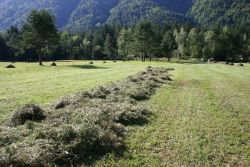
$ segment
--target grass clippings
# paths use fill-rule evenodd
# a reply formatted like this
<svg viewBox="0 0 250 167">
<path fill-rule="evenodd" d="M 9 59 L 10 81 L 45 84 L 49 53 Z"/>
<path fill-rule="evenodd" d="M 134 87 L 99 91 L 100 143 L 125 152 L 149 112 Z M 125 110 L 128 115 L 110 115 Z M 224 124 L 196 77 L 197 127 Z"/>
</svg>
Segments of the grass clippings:
<svg viewBox="0 0 250 167">
<path fill-rule="evenodd" d="M 162 68 L 150 68 L 145 71 L 117 82 L 105 87 L 101 87 L 88 91 L 77 93 L 76 95 L 62 98 L 50 106 L 43 109 L 35 105 L 27 105 L 13 113 L 12 117 L 7 121 L 6 126 L 0 126 L 0 166 L 45 166 L 52 165 L 67 166 L 78 163 L 87 163 L 99 156 L 109 152 L 123 150 L 125 147 L 124 140 L 126 136 L 126 126 L 146 123 L 151 112 L 139 105 L 139 101 L 149 99 L 155 92 L 157 88 L 170 81 L 168 69 Z"/>
</svg>

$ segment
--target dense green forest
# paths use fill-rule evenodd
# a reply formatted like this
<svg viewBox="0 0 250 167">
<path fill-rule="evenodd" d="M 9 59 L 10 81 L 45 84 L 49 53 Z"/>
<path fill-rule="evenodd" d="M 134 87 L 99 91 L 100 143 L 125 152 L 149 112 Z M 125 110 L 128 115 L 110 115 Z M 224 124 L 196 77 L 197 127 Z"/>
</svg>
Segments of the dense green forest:
<svg viewBox="0 0 250 167">
<path fill-rule="evenodd" d="M 112 9 L 111 14 L 107 21 L 109 24 L 113 24 L 128 25 L 134 25 L 140 21 L 144 19 L 150 20 L 152 22 L 156 24 L 163 25 L 167 23 L 171 23 L 175 22 L 179 23 L 192 22 L 190 18 L 190 21 L 184 14 L 173 11 L 168 9 L 168 7 L 167 3 L 163 3 L 163 1 L 159 1 L 132 0 L 122 0 L 116 7 Z M 176 8 L 176 10 L 182 10 L 177 8 Z"/>
<path fill-rule="evenodd" d="M 38 11 L 33 9 L 25 23 L 20 29 L 16 27 L 11 27 L 5 32 L 0 34 L 0 60 L 11 61 L 33 61 L 37 60 L 42 58 L 46 60 L 73 59 L 102 59 L 121 60 L 140 59 L 144 62 L 146 58 L 150 59 L 155 58 L 165 58 L 169 60 L 172 58 L 189 60 L 193 59 L 206 61 L 211 58 L 218 61 L 248 61 L 250 54 L 250 28 L 243 26 L 226 26 L 219 28 L 204 28 L 190 24 L 165 24 L 165 26 L 161 26 L 153 24 L 149 21 L 144 20 L 139 22 L 134 26 L 124 27 L 114 24 L 107 24 L 91 31 L 87 31 L 80 33 L 76 33 L 72 34 L 66 31 L 57 32 L 55 25 L 55 21 L 48 11 L 44 10 Z"/>
<path fill-rule="evenodd" d="M 91 0 L 12 0 L 2 0 L 0 3 L 0 30 L 5 30 L 12 26 L 21 27 L 27 16 L 32 9 L 46 9 L 50 11 L 55 15 L 57 28 L 61 30 L 66 30 L 72 32 L 78 32 L 87 31 L 92 29 L 96 29 L 105 24 L 118 24 L 122 26 L 133 26 L 142 20 L 146 19 L 154 23 L 161 25 L 175 23 L 190 23 L 201 26 L 211 26 L 239 25 L 250 26 L 250 0 L 170 0 Z"/>
<path fill-rule="evenodd" d="M 192 0 L 177 0 L 179 1 L 171 0 L 165 0 L 167 1 L 159 0 L 109 0 L 75 0 L 71 1 L 65 0 L 46 0 L 42 1 L 38 0 L 3 0 L 0 4 L 0 29 L 5 29 L 11 26 L 16 26 L 20 27 L 22 23 L 33 8 L 38 9 L 45 9 L 49 10 L 56 16 L 57 24 L 58 28 L 62 29 L 66 29 L 72 31 L 78 31 L 87 30 L 98 27 L 103 24 L 113 21 L 122 25 L 128 25 L 135 24 L 139 21 L 144 18 L 150 19 L 151 21 L 155 20 L 159 20 L 174 21 L 178 22 L 179 20 L 182 21 L 186 20 L 185 14 L 192 4 Z M 123 14 L 119 12 L 124 12 Z"/>
<path fill-rule="evenodd" d="M 250 5 L 249 0 L 186 0 L 109 0 L 105 1 L 99 0 L 74 0 L 70 2 L 65 0 L 34 1 L 28 0 L 4 0 L 0 2 L 0 29 L 4 29 L 0 34 L 0 60 L 11 61 L 36 61 L 38 57 L 48 60 L 71 59 L 143 59 L 161 58 L 190 59 L 207 60 L 210 58 L 220 61 L 239 61 L 241 60 L 248 61 L 250 52 L 250 36 L 249 32 L 250 20 Z M 29 22 L 30 12 L 32 8 L 36 8 L 46 13 L 47 20 L 51 20 L 49 24 L 54 25 L 53 36 L 54 40 L 49 33 L 46 38 L 51 40 L 46 40 L 41 35 L 48 33 L 43 31 L 39 34 L 35 34 L 36 30 L 27 27 Z M 41 44 L 38 43 L 33 45 L 28 41 L 35 41 L 38 35 L 44 42 Z M 38 31 L 42 31 L 39 27 L 38 21 L 37 27 Z M 47 24 L 40 23 L 42 27 Z M 40 19 L 43 20 L 43 13 Z"/>
<path fill-rule="evenodd" d="M 249 26 L 250 24 L 250 0 L 197 0 L 194 4 L 190 13 L 193 17 L 196 22 L 202 25 L 206 26 L 213 25 L 211 26 L 222 25 L 244 25 Z"/>
</svg>

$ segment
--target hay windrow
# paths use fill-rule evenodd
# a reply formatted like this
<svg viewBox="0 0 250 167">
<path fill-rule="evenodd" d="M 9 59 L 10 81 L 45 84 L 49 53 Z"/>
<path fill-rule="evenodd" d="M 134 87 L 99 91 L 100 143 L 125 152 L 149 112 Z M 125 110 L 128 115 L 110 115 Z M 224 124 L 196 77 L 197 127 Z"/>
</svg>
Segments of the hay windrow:
<svg viewBox="0 0 250 167">
<path fill-rule="evenodd" d="M 50 165 L 69 166 L 79 162 L 92 160 L 96 157 L 112 151 L 122 150 L 125 146 L 124 139 L 127 133 L 126 126 L 131 125 L 140 125 L 146 123 L 151 113 L 148 109 L 142 107 L 139 102 L 150 98 L 158 88 L 167 83 L 171 80 L 168 71 L 173 69 L 157 68 L 150 67 L 145 71 L 141 72 L 134 76 L 128 77 L 126 79 L 113 83 L 109 86 L 101 87 L 88 91 L 80 92 L 73 96 L 63 97 L 46 109 L 42 109 L 38 106 L 29 104 L 17 110 L 7 122 L 7 126 L 0 126 L 0 166 L 46 166 Z"/>
</svg>

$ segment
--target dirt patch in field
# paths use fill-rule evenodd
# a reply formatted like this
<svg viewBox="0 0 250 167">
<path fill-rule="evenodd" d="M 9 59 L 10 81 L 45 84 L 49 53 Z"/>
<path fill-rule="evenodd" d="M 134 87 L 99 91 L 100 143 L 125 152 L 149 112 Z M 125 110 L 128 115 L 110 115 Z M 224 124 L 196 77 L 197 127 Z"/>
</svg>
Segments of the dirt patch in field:
<svg viewBox="0 0 250 167">
<path fill-rule="evenodd" d="M 7 122 L 7 126 L 0 126 L 0 166 L 49 166 L 47 165 L 70 166 L 80 162 L 87 164 L 92 162 L 96 158 L 108 152 L 116 151 L 119 152 L 125 149 L 124 139 L 127 133 L 126 126 L 131 125 L 140 125 L 147 122 L 151 112 L 140 105 L 139 101 L 149 99 L 159 87 L 171 81 L 168 71 L 173 69 L 159 68 L 154 68 L 150 67 L 145 71 L 138 73 L 137 75 L 128 77 L 121 81 L 115 82 L 108 86 L 95 88 L 89 91 L 80 92 L 73 96 L 64 97 L 50 106 L 43 109 L 34 105 L 27 105 L 22 108 L 17 110 Z"/>
</svg>

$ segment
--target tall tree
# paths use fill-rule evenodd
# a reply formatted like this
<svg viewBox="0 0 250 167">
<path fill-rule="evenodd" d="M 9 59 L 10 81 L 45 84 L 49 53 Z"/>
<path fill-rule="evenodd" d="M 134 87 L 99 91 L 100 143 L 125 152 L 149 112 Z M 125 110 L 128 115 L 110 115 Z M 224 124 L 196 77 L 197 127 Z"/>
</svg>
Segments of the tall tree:
<svg viewBox="0 0 250 167">
<path fill-rule="evenodd" d="M 142 21 L 136 25 L 134 35 L 135 39 L 135 43 L 136 53 L 141 55 L 142 62 L 143 60 L 144 62 L 146 57 L 149 53 L 150 55 L 150 51 L 152 48 L 151 43 L 152 45 L 152 36 L 154 32 L 153 31 L 151 22 L 146 21 Z"/>
<path fill-rule="evenodd" d="M 23 37 L 25 42 L 25 46 L 28 48 L 35 48 L 37 52 L 39 60 L 39 65 L 43 65 L 42 62 L 42 57 L 45 56 L 46 51 L 53 49 L 56 44 L 57 44 L 59 35 L 58 37 L 57 29 L 56 29 L 54 16 L 50 14 L 51 13 L 46 10 L 40 10 L 40 11 L 33 9 L 30 13 L 27 18 L 22 30 L 23 32 Z"/>
<path fill-rule="evenodd" d="M 120 55 L 125 59 L 123 60 L 127 60 L 127 57 L 131 51 L 132 38 L 131 33 L 131 29 L 127 29 L 123 28 L 120 32 L 117 40 L 118 48 L 118 54 Z"/>
<path fill-rule="evenodd" d="M 205 45 L 203 49 L 203 55 L 205 56 L 203 56 L 205 59 L 214 58 L 215 56 L 216 47 L 217 39 L 216 33 L 212 30 L 208 30 L 208 31 L 204 33 L 204 39 Z"/>
<path fill-rule="evenodd" d="M 11 26 L 6 32 L 5 37 L 7 46 L 9 47 L 9 56 L 11 56 L 13 60 L 14 62 L 16 58 L 23 50 L 22 45 L 22 44 L 21 40 L 22 42 L 21 34 L 18 28 L 13 26 Z"/>
<path fill-rule="evenodd" d="M 81 38 L 79 34 L 75 34 L 77 35 L 73 35 L 72 38 L 72 42 L 73 52 L 73 56 L 71 58 L 75 59 L 79 59 L 79 54 L 80 48 L 81 42 L 82 44 Z"/>
<path fill-rule="evenodd" d="M 86 35 L 85 38 L 84 38 L 82 43 L 83 45 L 84 52 L 86 57 L 92 59 L 93 57 L 93 53 L 92 55 L 93 51 L 92 36 L 88 35 Z"/>
<path fill-rule="evenodd" d="M 6 57 L 8 52 L 8 48 L 6 44 L 6 42 L 4 38 L 0 32 L 0 60 L 4 60 Z"/>
<path fill-rule="evenodd" d="M 190 57 L 191 59 L 194 58 L 199 58 L 202 54 L 202 38 L 199 33 L 197 29 L 196 28 L 192 28 L 189 33 L 187 39 L 189 49 L 190 53 Z"/>
<path fill-rule="evenodd" d="M 103 53 L 107 55 L 111 61 L 113 58 L 115 53 L 115 49 L 113 40 L 110 35 L 111 34 L 107 34 L 104 44 Z"/>
<path fill-rule="evenodd" d="M 96 31 L 97 32 L 93 33 L 92 48 L 92 53 L 91 57 L 94 58 L 99 59 L 103 59 L 103 44 L 105 39 L 103 37 L 100 32 L 101 31 Z"/>
<path fill-rule="evenodd" d="M 234 60 L 236 55 L 238 51 L 237 51 L 239 47 L 237 49 L 234 44 L 239 41 L 240 41 L 240 38 L 237 39 L 237 41 L 234 39 L 233 34 L 230 28 L 226 26 L 224 26 L 219 36 L 220 40 L 220 44 L 221 48 L 220 46 L 221 53 L 225 55 L 226 59 L 230 60 Z"/>
<path fill-rule="evenodd" d="M 162 56 L 161 47 L 160 42 L 161 44 L 162 39 L 162 35 L 160 27 L 156 26 L 154 26 L 152 27 L 152 31 L 153 33 L 151 35 L 150 45 L 149 52 L 148 56 L 149 56 L 151 62 L 153 56 L 154 57 L 157 59 L 157 58 Z"/>
<path fill-rule="evenodd" d="M 181 26 L 180 32 L 177 30 L 174 31 L 175 40 L 177 44 L 178 48 L 177 46 L 177 57 L 178 59 L 183 58 L 185 58 L 187 56 L 186 53 L 186 44 L 187 34 L 186 30 L 182 27 Z"/>
<path fill-rule="evenodd" d="M 72 45 L 72 41 L 70 36 L 68 32 L 63 32 L 62 34 L 61 32 L 60 38 L 60 42 L 62 49 L 62 50 L 64 53 L 64 55 L 65 53 L 68 59 L 71 52 Z"/>
<path fill-rule="evenodd" d="M 161 43 L 161 48 L 164 55 L 166 55 L 167 60 L 170 61 L 173 51 L 174 50 L 176 49 L 176 44 L 175 39 L 173 33 L 174 32 L 170 29 L 166 31 L 163 36 Z"/>
</svg>

